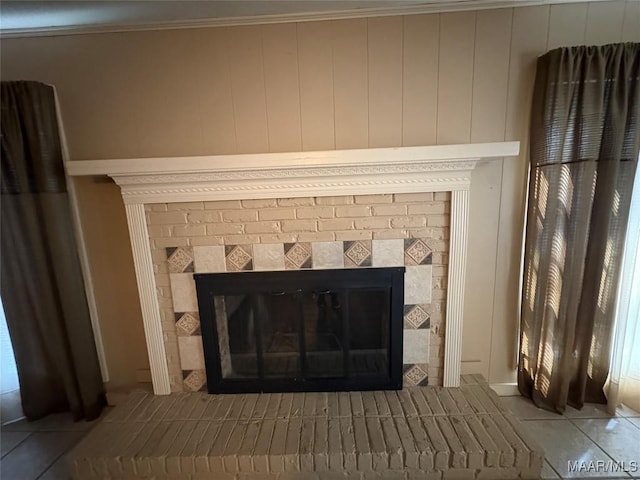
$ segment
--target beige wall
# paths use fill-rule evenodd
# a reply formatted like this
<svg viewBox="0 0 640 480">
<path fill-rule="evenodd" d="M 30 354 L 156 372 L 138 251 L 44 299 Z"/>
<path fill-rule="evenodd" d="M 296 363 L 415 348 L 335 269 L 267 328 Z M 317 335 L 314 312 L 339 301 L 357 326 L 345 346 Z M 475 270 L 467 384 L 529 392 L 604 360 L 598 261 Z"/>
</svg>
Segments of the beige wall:
<svg viewBox="0 0 640 480">
<path fill-rule="evenodd" d="M 528 110 L 536 56 L 558 46 L 640 40 L 640 2 L 611 1 L 456 13 L 260 26 L 9 39 L 2 39 L 2 79 L 34 79 L 54 84 L 58 89 L 71 157 L 75 160 L 111 158 L 309 150 L 520 140 L 525 151 Z M 512 381 L 518 305 L 517 290 L 526 162 L 524 153 L 520 158 L 479 164 L 473 178 L 463 358 L 463 371 L 484 373 L 494 383 Z M 122 281 L 95 282 L 104 338 L 122 337 L 120 352 L 107 348 L 108 362 L 114 381 L 126 383 L 143 362 L 138 355 L 144 348 L 139 334 L 127 336 L 132 326 L 139 332 L 141 320 L 131 292 L 135 292 L 129 246 L 123 234 L 108 241 L 97 232 L 125 228 L 116 188 L 85 182 L 79 192 L 95 278 L 108 278 L 114 270 L 128 272 Z"/>
</svg>

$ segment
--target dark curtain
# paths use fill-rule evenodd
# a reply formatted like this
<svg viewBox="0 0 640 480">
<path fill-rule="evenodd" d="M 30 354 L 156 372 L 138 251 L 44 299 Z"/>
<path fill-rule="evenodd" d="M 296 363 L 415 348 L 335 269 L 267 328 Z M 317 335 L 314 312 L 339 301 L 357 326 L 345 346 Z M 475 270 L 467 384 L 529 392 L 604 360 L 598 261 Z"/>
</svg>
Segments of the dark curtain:
<svg viewBox="0 0 640 480">
<path fill-rule="evenodd" d="M 36 419 L 54 412 L 71 411 L 75 419 L 93 419 L 100 414 L 105 398 L 77 251 L 64 172 L 53 87 L 35 82 L 1 82 L 1 241 L 0 290 L 17 363 L 23 410 L 28 419 Z"/>
<path fill-rule="evenodd" d="M 563 413 L 567 404 L 580 409 L 585 402 L 607 403 L 603 389 L 609 370 L 610 348 L 614 324 L 614 308 L 624 240 L 640 140 L 640 44 L 614 44 L 596 47 L 577 47 L 556 49 L 539 58 L 534 91 L 531 127 L 530 158 L 531 166 L 526 238 L 518 383 L 521 394 L 532 398 L 537 406 Z"/>
</svg>

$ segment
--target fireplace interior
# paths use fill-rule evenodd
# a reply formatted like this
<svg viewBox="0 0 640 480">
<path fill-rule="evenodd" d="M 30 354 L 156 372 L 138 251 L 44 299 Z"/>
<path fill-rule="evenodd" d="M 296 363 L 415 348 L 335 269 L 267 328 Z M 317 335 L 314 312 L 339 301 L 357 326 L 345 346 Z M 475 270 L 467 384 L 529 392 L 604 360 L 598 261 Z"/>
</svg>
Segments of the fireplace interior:
<svg viewBox="0 0 640 480">
<path fill-rule="evenodd" d="M 404 267 L 382 268 L 239 273 L 231 274 L 195 274 L 195 278 L 201 322 L 208 390 L 213 393 L 365 390 L 402 388 L 402 344 L 404 289 Z"/>
</svg>

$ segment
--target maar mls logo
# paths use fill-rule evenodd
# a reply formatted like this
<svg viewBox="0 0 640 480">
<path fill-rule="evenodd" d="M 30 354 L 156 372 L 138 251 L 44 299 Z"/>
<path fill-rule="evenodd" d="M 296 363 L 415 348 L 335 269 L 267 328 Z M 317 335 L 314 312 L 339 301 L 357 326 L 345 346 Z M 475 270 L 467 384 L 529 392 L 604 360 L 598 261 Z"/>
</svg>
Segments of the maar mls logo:
<svg viewBox="0 0 640 480">
<path fill-rule="evenodd" d="M 589 461 L 581 460 L 573 461 L 569 460 L 568 463 L 568 471 L 571 473 L 637 473 L 640 468 L 640 463 L 637 461 L 631 461 L 627 462 L 623 461 L 615 461 L 611 460 L 607 461 L 603 460 Z"/>
</svg>

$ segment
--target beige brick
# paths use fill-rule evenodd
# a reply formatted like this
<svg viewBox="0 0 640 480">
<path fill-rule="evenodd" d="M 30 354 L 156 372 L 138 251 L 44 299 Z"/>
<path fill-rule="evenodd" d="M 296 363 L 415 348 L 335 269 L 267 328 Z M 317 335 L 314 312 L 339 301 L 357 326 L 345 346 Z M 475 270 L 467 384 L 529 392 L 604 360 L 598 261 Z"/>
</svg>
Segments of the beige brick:
<svg viewBox="0 0 640 480">
<path fill-rule="evenodd" d="M 286 198 L 278 199 L 277 203 L 281 206 L 311 206 L 315 205 L 315 199 L 312 197 L 301 197 L 299 198 Z"/>
<path fill-rule="evenodd" d="M 426 221 L 425 217 L 419 216 L 407 216 L 405 217 L 395 217 L 391 219 L 391 224 L 392 228 L 412 228 L 421 227 L 426 225 Z"/>
<path fill-rule="evenodd" d="M 176 226 L 172 228 L 172 235 L 175 237 L 181 237 L 202 236 L 207 234 L 207 230 L 205 225 L 186 225 L 182 226 Z"/>
<path fill-rule="evenodd" d="M 167 225 L 149 225 L 148 228 L 148 233 L 150 238 L 170 237 L 172 232 L 171 231 L 171 227 Z"/>
<path fill-rule="evenodd" d="M 204 202 L 205 209 L 223 210 L 236 209 L 241 209 L 242 205 L 240 200 L 230 200 L 228 201 L 222 201 Z"/>
<path fill-rule="evenodd" d="M 389 194 L 382 195 L 355 195 L 355 204 L 365 204 L 367 205 L 385 203 L 393 203 L 393 195 Z"/>
<path fill-rule="evenodd" d="M 396 202 L 426 202 L 433 201 L 435 195 L 431 192 L 425 192 L 423 193 L 411 193 L 395 194 L 394 197 Z"/>
<path fill-rule="evenodd" d="M 228 245 L 251 244 L 259 243 L 260 239 L 259 235 L 229 235 L 224 237 L 224 244 Z"/>
<path fill-rule="evenodd" d="M 153 242 L 155 248 L 177 247 L 180 246 L 187 246 L 188 244 L 187 238 L 181 237 L 183 238 L 162 238 L 154 239 Z"/>
<path fill-rule="evenodd" d="M 330 196 L 326 197 L 316 197 L 316 205 L 333 205 L 331 206 L 340 205 L 344 205 L 353 204 L 354 200 L 353 196 Z"/>
<path fill-rule="evenodd" d="M 164 203 L 161 204 L 157 204 L 145 205 L 145 210 L 148 206 L 149 210 L 149 211 L 158 212 L 164 212 L 168 210 L 168 204 Z"/>
<path fill-rule="evenodd" d="M 334 219 L 330 220 L 322 220 L 318 221 L 318 231 L 325 231 L 348 230 L 354 228 L 354 221 L 349 219 Z"/>
<path fill-rule="evenodd" d="M 295 219 L 295 208 L 274 208 L 272 209 L 263 209 L 258 211 L 259 218 L 261 221 L 276 220 L 284 220 Z"/>
<path fill-rule="evenodd" d="M 443 202 L 430 202 L 427 203 L 408 205 L 408 212 L 410 215 L 417 214 L 438 215 L 447 213 L 447 204 Z"/>
<path fill-rule="evenodd" d="M 160 225 L 183 224 L 187 224 L 187 214 L 184 212 L 149 212 L 148 215 L 149 225 Z"/>
<path fill-rule="evenodd" d="M 179 202 L 177 203 L 171 203 L 167 204 L 167 211 L 183 211 L 204 210 L 204 202 Z"/>
<path fill-rule="evenodd" d="M 311 232 L 317 230 L 317 222 L 313 220 L 286 220 L 281 222 L 282 232 Z"/>
<path fill-rule="evenodd" d="M 388 205 L 374 205 L 372 208 L 372 212 L 374 216 L 382 216 L 407 215 L 407 205 L 399 204 L 392 204 Z"/>
<path fill-rule="evenodd" d="M 335 212 L 336 217 L 364 217 L 371 216 L 371 207 L 367 205 L 354 205 L 352 206 L 340 206 L 336 207 Z"/>
<path fill-rule="evenodd" d="M 362 219 L 355 219 L 355 229 L 389 229 L 389 218 L 364 218 Z"/>
<path fill-rule="evenodd" d="M 448 252 L 449 247 L 449 243 L 448 241 L 440 240 L 433 240 L 429 242 L 429 245 L 434 252 Z"/>
<path fill-rule="evenodd" d="M 451 197 L 451 192 L 436 192 L 432 195 L 434 195 L 434 200 L 439 201 L 450 201 Z"/>
<path fill-rule="evenodd" d="M 326 207 L 301 207 L 296 209 L 296 217 L 299 219 L 326 219 L 334 217 L 334 208 L 325 206 Z"/>
<path fill-rule="evenodd" d="M 168 274 L 156 274 L 155 276 L 156 286 L 159 287 L 169 287 L 170 285 L 170 278 Z"/>
<path fill-rule="evenodd" d="M 206 235 L 218 235 L 237 234 L 241 234 L 245 233 L 243 223 L 219 223 L 213 224 L 206 225 Z"/>
<path fill-rule="evenodd" d="M 389 229 L 388 230 L 374 231 L 373 234 L 373 239 L 375 240 L 392 239 L 396 239 L 409 238 L 409 234 L 407 230 Z"/>
<path fill-rule="evenodd" d="M 269 198 L 270 199 L 263 199 L 241 200 L 241 204 L 243 208 L 262 208 L 277 207 L 277 200 Z"/>
<path fill-rule="evenodd" d="M 192 212 L 188 213 L 188 219 L 189 223 L 218 223 L 222 221 L 221 215 L 219 211 L 209 210 L 210 211 L 202 211 Z"/>
<path fill-rule="evenodd" d="M 223 222 L 250 222 L 258 220 L 258 210 L 229 210 L 227 211 L 221 211 Z"/>
<path fill-rule="evenodd" d="M 511 467 L 501 468 L 491 468 L 485 467 L 478 472 L 477 479 L 489 479 L 493 480 L 506 479 L 514 479 L 519 478 L 518 472 L 515 468 Z M 534 478 L 539 478 L 539 471 L 537 476 L 532 477 Z"/>
<path fill-rule="evenodd" d="M 158 273 L 156 274 L 163 273 L 168 273 L 168 267 L 166 263 L 166 261 L 164 264 L 158 265 L 154 265 L 154 273 Z"/>
<path fill-rule="evenodd" d="M 247 234 L 258 233 L 279 233 L 281 230 L 280 226 L 280 222 L 273 221 L 271 222 L 257 222 L 247 223 L 245 226 L 245 231 Z"/>
<path fill-rule="evenodd" d="M 361 240 L 372 239 L 372 232 L 365 230 L 354 230 L 350 231 L 340 231 L 334 232 L 336 241 L 353 240 Z"/>
<path fill-rule="evenodd" d="M 151 242 L 151 247 L 152 245 L 151 252 L 152 261 L 154 264 L 161 263 L 166 263 L 167 258 L 165 249 L 163 248 L 157 248 L 153 246 L 153 242 Z"/>
<path fill-rule="evenodd" d="M 308 232 L 310 233 L 302 232 L 297 235 L 298 239 L 297 241 L 302 242 L 327 241 L 331 241 L 335 240 L 335 236 L 333 232 L 326 231 L 324 232 Z"/>
<path fill-rule="evenodd" d="M 441 215 L 434 216 L 436 215 L 434 215 L 427 218 L 427 222 L 428 226 L 432 227 L 436 227 L 449 226 L 450 222 L 449 216 Z"/>
<path fill-rule="evenodd" d="M 260 243 L 264 244 L 277 243 L 291 243 L 299 241 L 298 239 L 298 235 L 294 233 L 279 233 L 281 234 L 260 235 Z"/>
<path fill-rule="evenodd" d="M 208 235 L 203 237 L 191 237 L 188 239 L 189 245 L 194 246 L 207 246 L 224 245 L 224 237 L 215 235 Z"/>
</svg>

